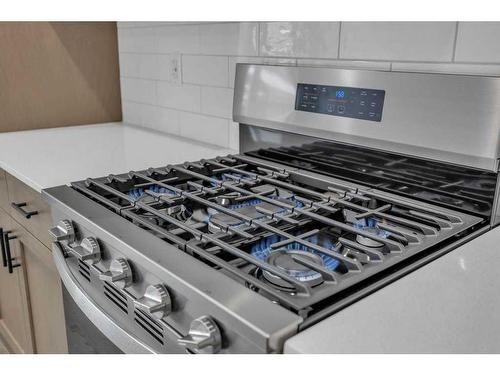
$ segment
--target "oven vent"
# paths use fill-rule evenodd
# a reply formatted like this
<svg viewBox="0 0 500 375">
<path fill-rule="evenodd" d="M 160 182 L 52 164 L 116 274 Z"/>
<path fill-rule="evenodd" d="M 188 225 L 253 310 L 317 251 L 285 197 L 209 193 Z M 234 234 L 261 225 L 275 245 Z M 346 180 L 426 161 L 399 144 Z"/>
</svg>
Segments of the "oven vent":
<svg viewBox="0 0 500 375">
<path fill-rule="evenodd" d="M 127 299 L 125 295 L 113 285 L 105 281 L 104 286 L 104 295 L 112 302 L 121 310 L 125 313 L 127 314 Z"/>
<path fill-rule="evenodd" d="M 78 260 L 78 269 L 80 274 L 89 282 L 90 282 L 90 266 L 80 260 Z"/>
<path fill-rule="evenodd" d="M 134 319 L 136 323 L 147 332 L 147 333 L 161 344 L 164 345 L 164 338 L 163 327 L 156 321 L 150 316 L 142 310 L 136 308 L 134 311 Z"/>
</svg>

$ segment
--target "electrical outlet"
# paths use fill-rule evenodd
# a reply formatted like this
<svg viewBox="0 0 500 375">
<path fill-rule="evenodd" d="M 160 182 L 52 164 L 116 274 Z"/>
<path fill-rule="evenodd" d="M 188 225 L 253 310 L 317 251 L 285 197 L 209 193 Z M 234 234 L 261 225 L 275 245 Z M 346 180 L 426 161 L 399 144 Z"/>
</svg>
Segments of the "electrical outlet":
<svg viewBox="0 0 500 375">
<path fill-rule="evenodd" d="M 170 55 L 169 64 L 169 68 L 170 82 L 175 85 L 180 86 L 182 81 L 181 62 L 181 56 L 179 53 L 175 53 Z"/>
</svg>

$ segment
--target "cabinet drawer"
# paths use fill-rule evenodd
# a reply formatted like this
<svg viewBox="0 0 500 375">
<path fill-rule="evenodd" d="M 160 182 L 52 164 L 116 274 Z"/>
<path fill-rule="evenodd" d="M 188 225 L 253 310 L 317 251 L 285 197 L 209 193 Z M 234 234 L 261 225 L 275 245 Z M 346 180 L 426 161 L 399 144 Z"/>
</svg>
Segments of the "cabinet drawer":
<svg viewBox="0 0 500 375">
<path fill-rule="evenodd" d="M 9 195 L 9 211 L 11 216 L 46 246 L 50 248 L 51 244 L 51 239 L 48 233 L 48 230 L 51 224 L 51 216 L 50 207 L 42 198 L 40 194 L 19 180 L 7 173 L 7 184 Z M 36 212 L 36 214 L 28 215 L 23 213 Z M 12 206 L 14 204 L 18 205 L 18 208 Z"/>
<path fill-rule="evenodd" d="M 19 228 L 17 239 L 21 246 L 26 273 L 28 288 L 35 345 L 37 353 L 67 353 L 67 347 L 66 330 L 62 295 L 61 282 L 55 265 L 53 261 L 51 251 L 43 245 L 23 228 Z"/>
<path fill-rule="evenodd" d="M 2 169 L 0 167 L 0 207 L 4 209 L 7 212 L 9 212 L 9 202 L 7 185 L 6 176 L 6 172 Z"/>
</svg>

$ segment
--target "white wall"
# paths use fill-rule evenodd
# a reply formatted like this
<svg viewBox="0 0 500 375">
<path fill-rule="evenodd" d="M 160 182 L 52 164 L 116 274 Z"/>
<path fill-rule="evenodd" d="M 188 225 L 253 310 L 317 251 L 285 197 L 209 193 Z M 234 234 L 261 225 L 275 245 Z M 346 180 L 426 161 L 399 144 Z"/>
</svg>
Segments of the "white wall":
<svg viewBox="0 0 500 375">
<path fill-rule="evenodd" d="M 347 68 L 395 71 L 442 72 L 462 74 L 500 75 L 500 22 L 483 23 L 443 22 L 296 22 L 246 23 L 202 23 L 118 22 L 118 32 L 123 115 L 126 122 L 237 149 L 238 130 L 231 118 L 235 63 L 240 62 L 300 65 L 318 65 Z M 170 56 L 181 55 L 182 84 L 172 84 L 168 68 Z"/>
</svg>

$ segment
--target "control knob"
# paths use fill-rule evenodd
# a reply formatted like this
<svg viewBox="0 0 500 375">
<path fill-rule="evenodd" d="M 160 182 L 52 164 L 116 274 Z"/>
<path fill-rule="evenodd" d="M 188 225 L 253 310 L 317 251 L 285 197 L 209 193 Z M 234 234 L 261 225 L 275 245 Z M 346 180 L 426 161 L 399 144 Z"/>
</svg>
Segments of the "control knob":
<svg viewBox="0 0 500 375">
<path fill-rule="evenodd" d="M 62 220 L 58 222 L 56 227 L 49 229 L 49 233 L 55 241 L 65 242 L 69 244 L 75 241 L 75 232 L 73 224 L 70 220 Z"/>
<path fill-rule="evenodd" d="M 78 246 L 71 247 L 70 251 L 75 257 L 88 264 L 92 264 L 96 263 L 101 260 L 101 252 L 100 245 L 94 237 L 85 237 Z"/>
<path fill-rule="evenodd" d="M 172 309 L 171 299 L 169 294 L 166 288 L 163 285 L 158 284 L 154 285 L 149 285 L 146 289 L 144 296 L 138 300 L 134 301 L 134 306 L 144 311 L 158 319 L 162 318 L 170 313 Z"/>
<path fill-rule="evenodd" d="M 189 330 L 188 335 L 178 339 L 178 343 L 186 347 L 190 351 L 196 353 L 210 354 L 219 352 L 221 348 L 221 342 L 222 342 L 220 330 L 216 324 L 210 316 L 202 316 L 192 321 Z"/>
<path fill-rule="evenodd" d="M 131 284 L 132 280 L 132 271 L 130 266 L 127 260 L 123 258 L 112 259 L 109 270 L 99 275 L 100 280 L 107 281 L 112 283 L 119 288 L 123 289 L 127 287 Z"/>
</svg>

